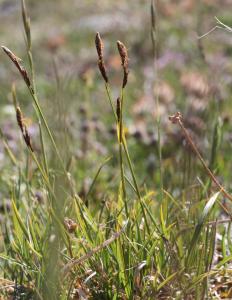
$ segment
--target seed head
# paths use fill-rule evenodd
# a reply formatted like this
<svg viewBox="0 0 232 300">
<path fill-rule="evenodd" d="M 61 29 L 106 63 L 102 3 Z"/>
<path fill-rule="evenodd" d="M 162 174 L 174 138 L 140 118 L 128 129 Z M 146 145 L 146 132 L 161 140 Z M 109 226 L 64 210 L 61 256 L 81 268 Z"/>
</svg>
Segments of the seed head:
<svg viewBox="0 0 232 300">
<path fill-rule="evenodd" d="M 97 32 L 95 40 L 96 49 L 98 54 L 99 60 L 102 60 L 103 58 L 103 53 L 104 45 L 99 33 L 100 32 Z"/>
<path fill-rule="evenodd" d="M 126 86 L 128 79 L 129 72 L 128 67 L 128 63 L 129 59 L 128 58 L 128 54 L 127 50 L 125 46 L 122 42 L 118 41 L 117 40 L 117 45 L 120 57 L 121 57 L 121 62 L 123 69 L 124 75 L 123 79 L 122 88 L 124 88 Z"/>
<path fill-rule="evenodd" d="M 98 65 L 100 71 L 103 78 L 106 83 L 108 83 L 108 78 L 105 66 L 103 59 L 101 60 L 99 60 Z"/>
<path fill-rule="evenodd" d="M 21 110 L 19 106 L 17 106 L 16 111 L 16 116 L 18 125 L 22 133 L 24 133 L 23 124 L 23 118 Z"/>
<path fill-rule="evenodd" d="M 124 66 L 128 65 L 128 55 L 127 50 L 125 46 L 122 42 L 118 41 L 117 42 L 118 50 L 121 58 L 122 64 L 122 66 Z"/>
<path fill-rule="evenodd" d="M 11 50 L 4 46 L 2 46 L 3 51 L 4 51 L 15 65 L 19 71 L 25 82 L 30 90 L 33 92 L 33 90 L 28 74 L 26 70 L 20 63 L 21 59 L 16 56 Z"/>
<path fill-rule="evenodd" d="M 182 121 L 182 116 L 180 112 L 176 112 L 175 115 L 169 116 L 169 120 L 174 124 L 176 124 Z"/>
<path fill-rule="evenodd" d="M 29 134 L 26 125 L 24 129 L 25 131 L 25 132 L 23 136 L 26 144 L 31 150 L 33 153 L 34 151 L 34 150 L 31 143 L 31 138 Z"/>
<path fill-rule="evenodd" d="M 128 69 L 124 69 L 124 74 L 123 79 L 122 88 L 125 88 L 126 85 L 128 80 L 129 70 Z"/>
<path fill-rule="evenodd" d="M 108 83 L 108 78 L 106 69 L 104 61 L 103 54 L 104 45 L 99 33 L 96 34 L 95 43 L 98 56 L 98 66 L 101 74 L 105 82 Z"/>
<path fill-rule="evenodd" d="M 23 120 L 23 116 L 21 110 L 19 106 L 17 106 L 16 109 L 16 114 L 17 122 L 23 136 L 25 142 L 28 148 L 30 148 L 32 152 L 34 151 L 32 146 L 31 139 L 30 135 L 29 135 L 27 127 L 24 123 Z"/>
</svg>

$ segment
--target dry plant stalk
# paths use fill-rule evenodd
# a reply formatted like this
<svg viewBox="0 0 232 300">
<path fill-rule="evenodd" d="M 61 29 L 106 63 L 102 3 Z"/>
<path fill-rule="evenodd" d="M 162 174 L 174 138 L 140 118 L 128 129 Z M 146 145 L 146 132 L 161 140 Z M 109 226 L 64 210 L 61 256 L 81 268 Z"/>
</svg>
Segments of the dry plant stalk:
<svg viewBox="0 0 232 300">
<path fill-rule="evenodd" d="M 125 88 L 126 85 L 128 80 L 129 71 L 128 67 L 128 63 L 129 59 L 128 58 L 128 54 L 127 50 L 125 46 L 122 42 L 118 41 L 117 40 L 117 45 L 119 53 L 121 58 L 121 62 L 123 69 L 124 74 L 123 79 L 122 88 Z"/>
<path fill-rule="evenodd" d="M 88 252 L 88 253 L 77 259 L 73 259 L 64 266 L 63 271 L 64 275 L 67 275 L 72 269 L 75 265 L 77 265 L 81 264 L 85 261 L 91 257 L 96 253 L 100 251 L 112 243 L 117 239 L 120 237 L 120 236 L 124 231 L 128 223 L 127 221 L 126 223 L 119 231 L 114 233 L 111 237 L 98 246 L 97 246 Z"/>
<path fill-rule="evenodd" d="M 98 66 L 101 74 L 106 84 L 107 82 L 108 84 L 108 78 L 106 69 L 104 61 L 103 54 L 104 45 L 99 33 L 96 34 L 95 43 L 98 56 Z"/>
<path fill-rule="evenodd" d="M 178 124 L 183 132 L 186 139 L 194 152 L 195 153 L 205 169 L 207 173 L 211 179 L 216 185 L 218 187 L 225 197 L 231 201 L 232 201 L 232 197 L 219 182 L 216 178 L 212 171 L 209 169 L 207 165 L 193 141 L 190 136 L 183 123 L 183 119 L 181 114 L 182 113 L 178 112 L 174 115 L 169 117 L 169 120 L 174 124 Z"/>
<path fill-rule="evenodd" d="M 21 59 L 16 56 L 13 52 L 6 47 L 4 46 L 2 46 L 2 48 L 3 50 L 15 65 L 16 67 L 19 71 L 25 82 L 29 89 L 33 92 L 33 90 L 30 79 L 29 78 L 28 73 L 24 67 L 20 64 Z"/>
<path fill-rule="evenodd" d="M 28 132 L 27 126 L 24 124 L 23 117 L 21 110 L 19 106 L 17 106 L 16 109 L 16 116 L 17 122 L 23 136 L 25 142 L 28 148 L 33 152 L 34 152 L 31 141 L 31 138 Z"/>
</svg>

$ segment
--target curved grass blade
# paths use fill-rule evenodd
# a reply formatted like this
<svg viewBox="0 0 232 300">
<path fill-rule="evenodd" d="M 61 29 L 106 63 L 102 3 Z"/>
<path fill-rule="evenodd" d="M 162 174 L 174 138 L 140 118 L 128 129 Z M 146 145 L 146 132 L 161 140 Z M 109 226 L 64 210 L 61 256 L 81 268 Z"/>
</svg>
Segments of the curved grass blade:
<svg viewBox="0 0 232 300">
<path fill-rule="evenodd" d="M 187 263 L 187 268 L 193 259 L 194 250 L 196 249 L 196 245 L 202 232 L 203 226 L 210 213 L 211 212 L 216 201 L 220 193 L 221 192 L 217 192 L 211 197 L 205 206 L 202 213 L 199 218 L 199 220 L 195 228 L 195 230 L 188 250 Z"/>
</svg>

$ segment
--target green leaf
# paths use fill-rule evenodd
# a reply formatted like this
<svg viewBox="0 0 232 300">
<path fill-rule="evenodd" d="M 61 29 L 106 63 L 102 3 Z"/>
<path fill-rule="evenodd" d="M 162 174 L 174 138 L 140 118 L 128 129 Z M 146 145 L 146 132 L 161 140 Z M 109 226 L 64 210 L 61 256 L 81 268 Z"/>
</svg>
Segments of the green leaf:
<svg viewBox="0 0 232 300">
<path fill-rule="evenodd" d="M 195 249 L 201 233 L 202 233 L 203 226 L 210 213 L 211 212 L 216 201 L 220 193 L 221 192 L 217 192 L 211 197 L 205 206 L 201 215 L 200 214 L 199 220 L 195 228 L 195 229 L 188 251 L 187 262 L 187 267 L 193 259 L 194 258 L 193 255 Z"/>
</svg>

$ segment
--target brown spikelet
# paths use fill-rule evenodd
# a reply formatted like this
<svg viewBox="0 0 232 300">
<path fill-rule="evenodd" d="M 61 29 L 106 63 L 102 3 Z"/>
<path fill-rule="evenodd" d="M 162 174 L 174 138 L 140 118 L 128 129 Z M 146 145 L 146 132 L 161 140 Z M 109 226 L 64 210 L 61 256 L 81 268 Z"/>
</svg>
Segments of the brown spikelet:
<svg viewBox="0 0 232 300">
<path fill-rule="evenodd" d="M 123 66 L 124 75 L 123 80 L 122 87 L 123 89 L 126 85 L 128 80 L 129 71 L 128 67 L 128 63 L 129 59 L 128 58 L 128 54 L 127 50 L 125 46 L 122 42 L 118 41 L 117 40 L 117 44 L 118 50 L 121 58 L 122 68 Z"/>
<path fill-rule="evenodd" d="M 118 122 L 120 122 L 120 118 L 121 108 L 120 98 L 117 98 L 116 109 L 116 111 Z"/>
<path fill-rule="evenodd" d="M 23 118 L 21 110 L 19 106 L 17 106 L 16 111 L 16 116 L 18 125 L 22 133 L 24 133 L 23 124 Z"/>
<path fill-rule="evenodd" d="M 108 78 L 106 69 L 104 61 L 103 54 L 104 45 L 99 33 L 96 34 L 95 43 L 98 56 L 98 66 L 101 74 L 105 82 L 108 83 Z"/>
<path fill-rule="evenodd" d="M 126 69 L 124 69 L 124 74 L 122 87 L 125 88 L 126 85 L 128 80 L 129 71 Z"/>
<path fill-rule="evenodd" d="M 103 60 L 99 60 L 98 65 L 100 71 L 103 78 L 106 83 L 108 83 L 108 77 L 106 71 L 105 65 Z"/>
<path fill-rule="evenodd" d="M 126 66 L 124 65 L 128 64 L 128 55 L 127 50 L 125 46 L 122 42 L 118 41 L 117 42 L 118 50 L 121 58 L 122 64 L 122 66 Z"/>
<path fill-rule="evenodd" d="M 97 32 L 95 40 L 95 43 L 99 59 L 100 60 L 104 59 L 103 58 L 103 53 L 104 45 L 100 36 L 99 32 Z"/>
<path fill-rule="evenodd" d="M 25 68 L 22 66 L 20 66 L 20 72 L 25 82 L 30 89 L 32 89 L 31 83 L 27 72 Z"/>
<path fill-rule="evenodd" d="M 26 145 L 30 148 L 32 152 L 34 152 L 31 142 L 31 138 L 29 134 L 26 125 L 25 128 L 25 132 L 23 136 L 24 136 L 24 138 Z"/>
<path fill-rule="evenodd" d="M 28 148 L 29 147 L 33 153 L 33 151 L 34 151 L 32 146 L 31 139 L 31 138 L 28 132 L 27 127 L 23 122 L 23 116 L 21 110 L 19 106 L 17 106 L 16 109 L 16 116 L 17 122 L 23 136 L 25 142 Z"/>
<path fill-rule="evenodd" d="M 183 117 L 182 119 L 182 116 L 180 112 L 176 112 L 174 115 L 170 116 L 169 115 L 169 120 L 174 124 L 176 124 L 181 121 L 182 121 Z"/>
<path fill-rule="evenodd" d="M 2 48 L 3 50 L 15 65 L 19 71 L 25 82 L 29 88 L 33 91 L 31 83 L 27 72 L 25 68 L 22 66 L 20 64 L 21 59 L 16 56 L 13 52 L 6 47 L 4 46 L 2 46 Z"/>
</svg>

